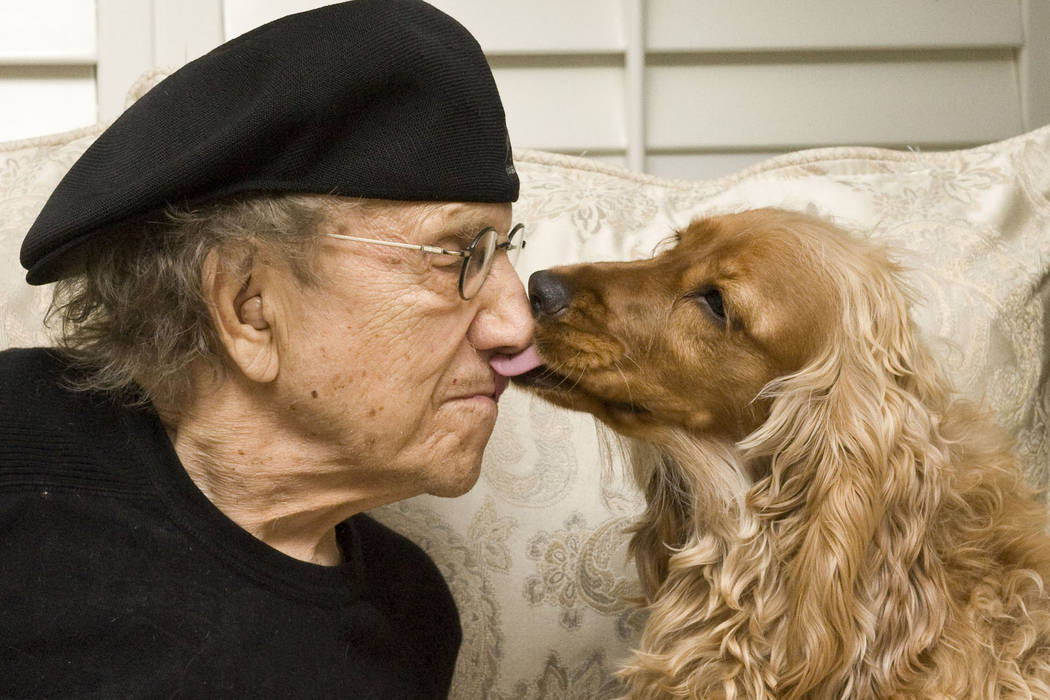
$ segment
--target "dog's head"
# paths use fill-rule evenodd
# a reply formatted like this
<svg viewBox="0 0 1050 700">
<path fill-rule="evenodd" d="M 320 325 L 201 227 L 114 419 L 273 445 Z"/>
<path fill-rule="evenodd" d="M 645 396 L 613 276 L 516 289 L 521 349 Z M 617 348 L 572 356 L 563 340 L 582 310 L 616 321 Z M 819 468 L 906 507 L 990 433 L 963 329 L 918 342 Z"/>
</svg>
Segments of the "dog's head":
<svg viewBox="0 0 1050 700">
<path fill-rule="evenodd" d="M 727 647 L 744 656 L 771 644 L 778 698 L 830 697 L 916 673 L 927 641 L 940 634 L 943 580 L 907 563 L 937 560 L 925 527 L 945 515 L 939 508 L 953 460 L 985 459 L 995 467 L 967 472 L 997 494 L 988 503 L 1019 490 L 1019 479 L 1006 469 L 1003 444 L 972 411 L 956 403 L 946 379 L 914 330 L 899 269 L 882 248 L 851 236 L 822 220 L 767 208 L 697 221 L 678 233 L 673 244 L 646 261 L 576 265 L 537 272 L 530 280 L 537 349 L 544 364 L 514 379 L 557 405 L 590 412 L 627 437 L 632 468 L 647 505 L 634 526 L 631 547 L 653 612 L 643 642 L 647 654 L 629 670 L 634 689 L 676 687 L 695 697 L 749 695 L 744 686 L 722 693 L 743 665 L 725 656 Z M 905 624 L 874 628 L 897 617 L 879 617 L 886 610 L 921 610 Z M 864 657 L 879 658 L 868 676 L 849 676 Z M 955 504 L 956 517 L 973 520 L 972 510 Z"/>
<path fill-rule="evenodd" d="M 634 526 L 631 546 L 645 592 L 655 606 L 644 644 L 664 652 L 654 657 L 655 678 L 696 676 L 696 697 L 724 684 L 719 664 L 688 665 L 700 648 L 723 658 L 725 642 L 743 649 L 759 618 L 781 613 L 790 621 L 775 630 L 782 697 L 804 697 L 818 687 L 841 688 L 842 674 L 866 649 L 854 624 L 883 602 L 859 599 L 862 578 L 898 581 L 879 590 L 907 590 L 909 573 L 888 557 L 918 557 L 920 538 L 902 539 L 903 523 L 918 522 L 934 513 L 939 491 L 932 483 L 960 430 L 953 428 L 937 439 L 951 394 L 911 325 L 898 270 L 881 248 L 853 238 L 826 222 L 795 213 L 765 209 L 696 221 L 677 234 L 673 244 L 646 261 L 574 265 L 538 272 L 529 281 L 537 349 L 544 364 L 514 379 L 555 404 L 589 412 L 628 438 L 632 467 L 647 507 Z M 750 608 L 740 601 L 751 596 L 763 603 Z M 684 630 L 710 617 L 712 625 Z M 715 606 L 719 595 L 729 596 L 722 609 Z M 632 670 L 644 679 L 646 663 Z M 741 620 L 730 626 L 722 613 Z"/>
<path fill-rule="evenodd" d="M 529 291 L 536 322 L 536 345 L 545 364 L 516 380 L 556 404 L 591 413 L 620 433 L 645 440 L 661 428 L 670 426 L 735 441 L 752 432 L 768 416 L 769 404 L 758 395 L 771 380 L 798 371 L 827 345 L 843 303 L 826 261 L 841 247 L 840 234 L 821 222 L 792 212 L 764 209 L 696 221 L 675 235 L 674 243 L 650 259 L 631 262 L 583 264 L 538 271 L 530 278 Z"/>
</svg>

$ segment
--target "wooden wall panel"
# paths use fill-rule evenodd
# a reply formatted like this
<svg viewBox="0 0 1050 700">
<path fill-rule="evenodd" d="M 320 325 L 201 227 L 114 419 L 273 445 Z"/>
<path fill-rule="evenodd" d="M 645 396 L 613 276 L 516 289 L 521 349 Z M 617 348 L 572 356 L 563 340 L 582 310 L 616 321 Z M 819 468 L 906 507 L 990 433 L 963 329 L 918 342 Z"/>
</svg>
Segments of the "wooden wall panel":
<svg viewBox="0 0 1050 700">
<path fill-rule="evenodd" d="M 94 64 L 96 53 L 95 3 L 91 0 L 34 0 L 30 2 L 18 2 L 11 0 L 0 6 L 0 64 Z"/>
<path fill-rule="evenodd" d="M 607 53 L 622 52 L 624 48 L 624 32 L 618 0 L 531 0 L 527 2 L 487 2 L 476 0 L 432 0 L 432 4 L 456 19 L 471 31 L 487 54 L 544 54 Z"/>
<path fill-rule="evenodd" d="M 646 114 L 648 148 L 663 151 L 675 149 L 774 150 L 822 145 L 857 144 L 884 146 L 907 145 L 949 147 L 1008 137 L 1023 130 L 1013 56 L 1002 51 L 977 58 L 954 55 L 948 57 L 882 56 L 856 58 L 850 55 L 824 54 L 797 59 L 789 55 L 774 61 L 720 62 L 655 66 L 648 68 Z"/>
<path fill-rule="evenodd" d="M 1020 46 L 1024 39 L 1020 6 L 1016 0 L 823 0 L 647 0 L 646 43 L 650 51 L 746 51 L 955 48 Z"/>
<path fill-rule="evenodd" d="M 0 119 L 0 140 L 16 139 L 69 130 L 94 123 L 96 111 L 94 70 L 92 66 L 38 66 L 0 67 L 0 103 L 3 107 Z"/>
<path fill-rule="evenodd" d="M 95 121 L 97 109 L 95 71 L 97 56 L 95 6 L 93 0 L 34 0 L 34 2 L 8 2 L 0 6 L 0 140 L 18 139 L 85 126 Z"/>
<path fill-rule="evenodd" d="M 623 152 L 626 144 L 624 124 L 624 78 L 622 69 L 611 66 L 536 67 L 532 66 L 501 67 L 497 62 L 493 73 L 504 104 L 512 141 L 515 146 L 577 153 L 582 152 L 594 153 Z"/>
</svg>

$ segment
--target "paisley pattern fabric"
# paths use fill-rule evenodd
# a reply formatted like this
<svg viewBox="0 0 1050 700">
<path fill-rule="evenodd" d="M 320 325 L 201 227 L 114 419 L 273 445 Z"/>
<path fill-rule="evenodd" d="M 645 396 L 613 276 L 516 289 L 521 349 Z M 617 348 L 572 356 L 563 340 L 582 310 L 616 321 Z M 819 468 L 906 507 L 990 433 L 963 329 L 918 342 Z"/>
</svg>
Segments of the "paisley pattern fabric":
<svg viewBox="0 0 1050 700">
<path fill-rule="evenodd" d="M 781 156 L 726 178 L 704 182 L 667 181 L 576 158 L 536 152 L 518 152 L 516 159 L 523 187 L 514 218 L 528 223 L 529 243 L 518 262 L 523 279 L 536 269 L 579 261 L 648 257 L 673 231 L 697 216 L 772 205 L 810 212 L 889 246 L 906 269 L 918 303 L 913 314 L 963 394 L 984 401 L 1014 436 L 1031 482 L 1046 488 L 1050 456 L 1047 336 L 1050 296 L 1050 127 L 1003 142 L 956 153 L 918 153 L 859 148 L 822 149 Z M 631 603 L 640 590 L 626 553 L 626 528 L 642 503 L 621 462 L 591 418 L 554 408 L 512 388 L 501 398 L 501 413 L 477 487 L 458 500 L 422 497 L 380 508 L 374 515 L 422 545 L 438 563 L 458 601 L 465 637 L 451 697 L 467 700 L 599 700 L 620 694 L 615 669 L 637 640 L 645 615 Z M 46 344 L 42 322 L 49 291 L 27 287 L 16 259 L 21 239 L 54 184 L 100 130 L 91 129 L 0 146 L 0 346 Z"/>
</svg>

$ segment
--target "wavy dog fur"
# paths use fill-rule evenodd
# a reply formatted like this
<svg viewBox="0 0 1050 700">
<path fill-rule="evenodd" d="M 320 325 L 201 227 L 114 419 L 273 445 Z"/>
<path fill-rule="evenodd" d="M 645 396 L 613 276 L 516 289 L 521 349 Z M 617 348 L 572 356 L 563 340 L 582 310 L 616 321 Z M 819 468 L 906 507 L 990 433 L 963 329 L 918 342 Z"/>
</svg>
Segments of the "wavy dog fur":
<svg viewBox="0 0 1050 700">
<path fill-rule="evenodd" d="M 883 250 L 852 238 L 821 220 L 778 210 L 759 210 L 695 222 L 679 233 L 677 245 L 649 260 L 554 268 L 529 285 L 537 313 L 537 345 L 547 365 L 523 377 L 520 382 L 556 404 L 591 412 L 625 437 L 635 477 L 648 502 L 630 542 L 651 613 L 638 651 L 621 672 L 634 698 L 1050 698 L 1050 542 L 1044 533 L 1046 512 L 1028 487 L 1003 435 L 978 409 L 956 397 L 913 327 L 898 272 Z"/>
</svg>

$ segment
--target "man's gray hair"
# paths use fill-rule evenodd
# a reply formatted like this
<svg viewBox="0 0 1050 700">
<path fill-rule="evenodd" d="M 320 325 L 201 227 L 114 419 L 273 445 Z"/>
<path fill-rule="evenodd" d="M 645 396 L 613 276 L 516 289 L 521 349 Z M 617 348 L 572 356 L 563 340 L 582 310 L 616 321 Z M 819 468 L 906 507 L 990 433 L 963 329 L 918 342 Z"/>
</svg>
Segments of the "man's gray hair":
<svg viewBox="0 0 1050 700">
<path fill-rule="evenodd" d="M 170 206 L 160 215 L 123 224 L 108 235 L 97 237 L 80 252 L 77 275 L 57 281 L 48 315 L 49 324 L 58 325 L 58 347 L 83 371 L 73 383 L 76 389 L 118 393 L 124 401 L 153 404 L 173 418 L 191 394 L 193 373 L 189 369 L 203 360 L 221 379 L 227 362 L 202 290 L 202 270 L 207 254 L 218 249 L 222 268 L 246 279 L 258 255 L 277 265 L 283 262 L 302 285 L 313 283 L 310 263 L 331 198 L 309 195 L 283 194 L 237 198 L 197 208 Z"/>
</svg>

